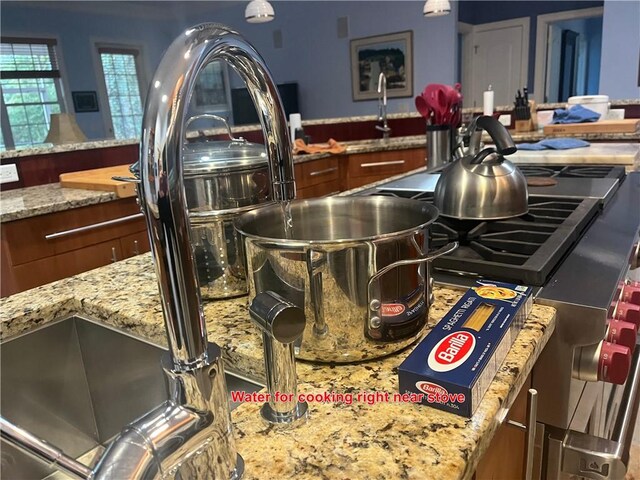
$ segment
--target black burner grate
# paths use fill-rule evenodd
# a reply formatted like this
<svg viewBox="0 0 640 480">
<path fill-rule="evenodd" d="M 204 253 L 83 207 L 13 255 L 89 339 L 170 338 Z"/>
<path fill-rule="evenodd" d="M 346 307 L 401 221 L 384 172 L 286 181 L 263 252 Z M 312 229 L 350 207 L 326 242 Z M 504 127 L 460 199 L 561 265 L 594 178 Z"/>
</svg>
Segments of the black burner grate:
<svg viewBox="0 0 640 480">
<path fill-rule="evenodd" d="M 438 248 L 455 239 L 460 243 L 460 248 L 448 255 L 437 259 L 432 263 L 436 270 L 472 275 L 539 286 L 543 285 L 551 272 L 578 239 L 597 212 L 598 202 L 594 199 L 570 199 L 550 197 L 529 197 L 529 214 L 510 219 L 491 221 L 470 221 L 439 217 L 431 228 L 432 248 Z M 421 193 L 383 190 L 376 194 L 411 198 L 433 203 L 433 192 Z"/>
<path fill-rule="evenodd" d="M 623 167 L 609 166 L 579 166 L 575 165 L 565 166 L 541 165 L 517 165 L 526 177 L 559 177 L 582 178 L 613 178 L 622 179 L 625 175 L 625 171 Z"/>
</svg>

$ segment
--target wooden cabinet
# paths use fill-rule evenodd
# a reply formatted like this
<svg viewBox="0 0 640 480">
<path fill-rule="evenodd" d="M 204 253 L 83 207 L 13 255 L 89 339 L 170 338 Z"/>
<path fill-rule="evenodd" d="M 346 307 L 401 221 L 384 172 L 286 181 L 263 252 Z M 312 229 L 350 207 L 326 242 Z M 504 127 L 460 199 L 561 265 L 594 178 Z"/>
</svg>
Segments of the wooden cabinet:
<svg viewBox="0 0 640 480">
<path fill-rule="evenodd" d="M 526 459 L 526 440 L 527 432 L 518 428 L 508 425 L 506 421 L 498 428 L 490 446 L 478 463 L 475 474 L 475 480 L 496 480 L 524 478 L 524 467 Z M 529 376 L 513 404 L 506 418 L 526 426 L 527 420 L 527 413 L 528 391 L 531 386 L 531 377 Z"/>
<path fill-rule="evenodd" d="M 349 155 L 345 178 L 346 182 L 345 188 L 346 190 L 362 186 L 421 167 L 426 165 L 425 160 L 425 148 L 411 149 L 368 153 Z"/>
<path fill-rule="evenodd" d="M 340 177 L 340 164 L 344 156 L 337 156 L 300 163 L 295 165 L 295 174 L 297 190 L 297 198 L 303 199 L 328 195 L 342 191 Z"/>
<path fill-rule="evenodd" d="M 3 223 L 1 233 L 2 250 L 1 267 L 1 296 L 6 296 L 105 265 L 111 262 L 149 251 L 146 225 L 134 198 L 129 198 Z"/>
<path fill-rule="evenodd" d="M 326 158 L 295 164 L 295 174 L 297 189 L 297 198 L 301 199 L 325 196 L 358 187 L 425 166 L 425 148 L 421 148 L 357 154 L 349 155 L 338 155 Z"/>
</svg>

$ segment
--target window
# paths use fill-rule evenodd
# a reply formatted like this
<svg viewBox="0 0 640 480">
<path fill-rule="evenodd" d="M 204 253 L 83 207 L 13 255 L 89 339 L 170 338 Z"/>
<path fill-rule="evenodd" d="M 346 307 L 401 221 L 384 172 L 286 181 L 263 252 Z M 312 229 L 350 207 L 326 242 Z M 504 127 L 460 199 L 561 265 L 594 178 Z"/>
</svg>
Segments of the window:
<svg viewBox="0 0 640 480">
<path fill-rule="evenodd" d="M 214 114 L 225 118 L 230 122 L 231 113 L 231 101 L 229 75 L 226 62 L 216 60 L 207 64 L 198 74 L 190 102 L 188 115 L 193 116 L 205 113 Z M 210 128 L 218 128 L 223 126 L 210 120 L 196 120 L 188 127 L 191 131 Z"/>
<path fill-rule="evenodd" d="M 228 109 L 228 92 L 226 74 L 223 63 L 219 61 L 215 61 L 210 63 L 200 72 L 194 89 L 193 100 L 196 109 L 205 111 L 216 110 L 224 110 Z"/>
<path fill-rule="evenodd" d="M 138 61 L 139 51 L 131 49 L 99 47 L 98 49 L 106 91 L 113 134 L 118 139 L 136 138 L 140 136 L 142 121 L 142 110 Z"/>
<path fill-rule="evenodd" d="M 48 133 L 51 114 L 63 112 L 62 92 L 60 81 L 61 76 L 55 49 L 56 45 L 55 40 L 20 39 L 3 37 L 0 48 L 0 75 L 2 134 L 1 148 L 13 148 L 26 147 L 43 143 Z"/>
</svg>

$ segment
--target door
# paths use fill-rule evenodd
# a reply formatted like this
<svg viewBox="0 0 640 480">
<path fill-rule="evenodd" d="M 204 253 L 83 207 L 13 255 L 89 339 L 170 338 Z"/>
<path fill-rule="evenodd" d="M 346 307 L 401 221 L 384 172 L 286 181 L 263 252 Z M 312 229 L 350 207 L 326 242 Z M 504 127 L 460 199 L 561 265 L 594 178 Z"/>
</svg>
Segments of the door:
<svg viewBox="0 0 640 480">
<path fill-rule="evenodd" d="M 505 21 L 472 26 L 471 48 L 463 50 L 463 57 L 470 54 L 472 59 L 463 58 L 463 69 L 470 69 L 464 77 L 472 85 L 466 86 L 465 107 L 482 106 L 483 92 L 491 85 L 494 92 L 494 105 L 512 105 L 517 90 L 527 85 L 529 32 L 529 18 L 523 18 Z"/>
</svg>

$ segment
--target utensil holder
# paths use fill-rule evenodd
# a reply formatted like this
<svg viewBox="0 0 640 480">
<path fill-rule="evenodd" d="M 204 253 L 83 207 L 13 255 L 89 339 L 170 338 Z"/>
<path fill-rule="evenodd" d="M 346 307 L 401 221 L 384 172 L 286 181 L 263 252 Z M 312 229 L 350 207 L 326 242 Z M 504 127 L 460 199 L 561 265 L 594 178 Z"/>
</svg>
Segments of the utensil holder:
<svg viewBox="0 0 640 480">
<path fill-rule="evenodd" d="M 452 148 L 453 150 L 452 138 L 453 134 L 450 125 L 426 125 L 426 157 L 428 168 L 430 169 L 444 165 L 452 161 Z"/>
</svg>

